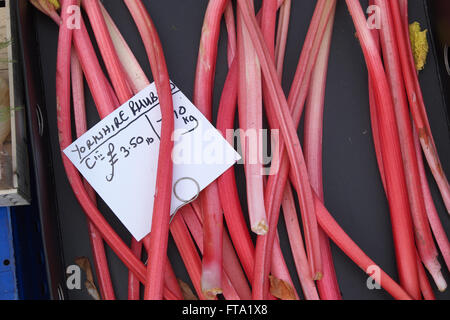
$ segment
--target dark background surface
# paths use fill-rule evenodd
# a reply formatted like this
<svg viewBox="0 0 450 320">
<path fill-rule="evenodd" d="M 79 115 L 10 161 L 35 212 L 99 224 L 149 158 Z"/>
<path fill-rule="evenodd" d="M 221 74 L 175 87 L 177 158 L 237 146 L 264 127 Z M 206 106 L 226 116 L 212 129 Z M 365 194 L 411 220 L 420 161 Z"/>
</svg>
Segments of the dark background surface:
<svg viewBox="0 0 450 320">
<path fill-rule="evenodd" d="M 361 49 L 355 34 L 355 30 L 344 1 L 338 1 L 329 68 L 325 112 L 324 147 L 324 180 L 326 205 L 335 218 L 362 249 L 389 274 L 396 279 L 395 257 L 387 202 L 382 188 L 373 147 L 369 115 L 367 73 Z M 30 48 L 36 56 L 41 65 L 31 66 L 42 73 L 44 100 L 41 106 L 50 138 L 50 150 L 42 149 L 33 152 L 48 152 L 53 170 L 51 177 L 59 226 L 64 266 L 71 265 L 78 256 L 91 256 L 86 219 L 69 185 L 64 172 L 58 146 L 55 105 L 55 74 L 57 39 L 57 28 L 49 18 L 37 12 L 33 12 L 29 27 L 35 27 L 38 46 Z M 157 27 L 164 49 L 171 78 L 188 97 L 192 98 L 195 72 L 201 28 L 207 0 L 162 0 L 156 1 L 144 1 Z M 435 53 L 431 51 L 427 65 L 420 78 L 433 132 L 445 171 L 450 177 L 450 143 L 446 109 L 442 93 Z M 284 88 L 288 90 L 296 69 L 298 59 L 316 1 L 294 1 L 292 5 L 292 12 L 285 65 Z M 383 290 L 368 291 L 366 284 L 367 276 L 333 244 L 333 251 L 338 279 L 344 299 L 391 299 Z M 103 0 L 104 4 L 110 13 L 146 72 L 150 76 L 149 65 L 137 30 L 123 2 L 115 0 Z M 127 269 L 108 247 L 111 272 L 118 298 L 127 299 Z M 216 109 L 227 70 L 226 63 L 226 34 L 223 30 L 220 43 L 214 103 Z M 428 28 L 427 10 L 423 1 L 410 1 L 410 20 L 418 20 L 424 28 Z M 450 235 L 450 217 L 446 214 L 434 182 L 430 179 L 432 192 L 445 229 Z M 189 279 L 175 247 L 171 241 L 170 256 L 178 277 L 186 281 Z M 103 203 L 100 208 L 117 231 L 129 242 L 129 234 Z M 289 267 L 294 270 L 284 225 L 281 221 L 281 241 Z M 99 119 L 90 96 L 88 96 L 88 122 L 93 126 Z M 66 292 L 66 299 L 90 299 L 86 290 Z M 237 173 L 239 181 L 244 181 L 243 170 L 239 167 Z M 450 299 L 450 291 L 436 296 L 443 299 Z M 244 189 L 240 189 L 242 202 L 245 209 Z M 445 269 L 444 276 L 450 281 L 450 274 Z M 361 1 L 363 8 L 367 8 L 367 1 Z M 50 264 L 58 263 L 58 259 L 50 260 Z M 293 276 L 294 281 L 298 288 L 298 280 Z"/>
</svg>

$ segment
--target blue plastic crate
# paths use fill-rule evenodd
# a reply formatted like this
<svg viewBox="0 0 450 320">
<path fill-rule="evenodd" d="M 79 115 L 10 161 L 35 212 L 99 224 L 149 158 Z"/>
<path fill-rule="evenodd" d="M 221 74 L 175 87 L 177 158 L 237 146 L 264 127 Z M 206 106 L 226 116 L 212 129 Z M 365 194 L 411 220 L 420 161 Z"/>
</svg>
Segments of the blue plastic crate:
<svg viewBox="0 0 450 320">
<path fill-rule="evenodd" d="M 12 207 L 10 216 L 13 238 L 17 294 L 17 299 L 24 300 L 45 300 L 50 298 L 47 276 L 46 262 L 42 239 L 42 233 L 38 209 L 34 206 Z"/>
<path fill-rule="evenodd" d="M 18 299 L 18 294 L 16 276 L 14 252 L 12 227 L 11 222 L 11 212 L 9 208 L 0 208 L 0 300 L 14 300 Z"/>
</svg>

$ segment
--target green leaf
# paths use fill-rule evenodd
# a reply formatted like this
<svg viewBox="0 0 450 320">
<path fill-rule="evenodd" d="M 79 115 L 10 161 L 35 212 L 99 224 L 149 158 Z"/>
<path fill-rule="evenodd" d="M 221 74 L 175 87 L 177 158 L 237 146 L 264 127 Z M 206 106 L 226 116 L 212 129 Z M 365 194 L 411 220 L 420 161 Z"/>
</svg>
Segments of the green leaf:
<svg viewBox="0 0 450 320">
<path fill-rule="evenodd" d="M 2 42 L 0 42 L 0 50 L 3 49 L 7 48 L 8 47 L 12 44 L 12 40 L 6 40 Z"/>
</svg>

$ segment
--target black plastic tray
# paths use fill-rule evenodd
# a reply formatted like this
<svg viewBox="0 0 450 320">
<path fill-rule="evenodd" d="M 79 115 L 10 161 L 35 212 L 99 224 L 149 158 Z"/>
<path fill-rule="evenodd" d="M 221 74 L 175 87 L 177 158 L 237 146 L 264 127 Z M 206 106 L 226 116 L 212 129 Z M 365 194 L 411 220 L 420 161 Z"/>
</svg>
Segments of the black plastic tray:
<svg viewBox="0 0 450 320">
<path fill-rule="evenodd" d="M 324 142 L 324 178 L 326 205 L 337 220 L 353 239 L 387 272 L 396 279 L 395 259 L 388 208 L 378 172 L 371 134 L 368 100 L 367 73 L 361 49 L 355 34 L 355 30 L 344 1 L 338 1 L 329 69 L 326 102 Z M 67 299 L 90 299 L 85 291 L 65 291 L 65 267 L 74 263 L 74 259 L 80 256 L 91 256 L 85 217 L 70 188 L 63 169 L 58 145 L 55 109 L 55 72 L 57 40 L 57 28 L 49 19 L 32 8 L 27 0 L 18 0 L 19 19 L 27 79 L 28 111 L 34 162 L 38 184 L 38 201 L 40 205 L 51 292 L 56 299 L 61 288 Z M 171 77 L 188 97 L 192 97 L 195 69 L 202 23 L 207 0 L 167 0 L 163 1 L 144 1 L 156 25 L 162 41 Z M 445 171 L 450 177 L 450 141 L 444 93 L 435 50 L 431 51 L 426 68 L 420 76 L 431 125 Z M 339 282 L 344 299 L 391 299 L 383 290 L 367 290 L 367 276 L 333 245 L 333 252 Z M 292 80 L 304 39 L 316 1 L 293 1 L 284 79 L 285 89 Z M 122 1 L 104 0 L 104 4 L 120 28 L 145 70 L 150 70 L 138 33 Z M 111 272 L 118 298 L 125 299 L 127 294 L 127 269 L 108 248 Z M 216 108 L 227 70 L 225 52 L 226 35 L 223 31 L 218 61 L 215 103 Z M 423 27 L 430 28 L 427 1 L 410 1 L 411 19 L 420 21 Z M 433 195 L 445 229 L 450 231 L 450 220 L 444 208 L 434 183 L 430 178 Z M 180 278 L 187 281 L 188 277 L 174 245 L 170 242 L 170 257 Z M 101 210 L 124 239 L 130 239 L 129 234 L 102 203 Z M 91 126 L 99 120 L 91 98 L 88 95 L 88 121 Z M 289 267 L 293 268 L 286 235 L 282 231 L 281 240 Z M 238 180 L 243 183 L 243 168 L 238 168 Z M 450 290 L 437 297 L 450 299 Z M 450 280 L 450 274 L 444 270 L 445 277 Z M 366 8 L 367 1 L 361 1 Z"/>
</svg>

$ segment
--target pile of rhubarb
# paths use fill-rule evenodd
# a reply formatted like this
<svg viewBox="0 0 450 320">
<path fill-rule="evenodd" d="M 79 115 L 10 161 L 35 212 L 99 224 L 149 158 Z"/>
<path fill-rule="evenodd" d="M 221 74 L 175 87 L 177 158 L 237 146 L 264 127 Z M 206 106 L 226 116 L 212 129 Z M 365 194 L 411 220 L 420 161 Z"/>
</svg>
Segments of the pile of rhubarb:
<svg viewBox="0 0 450 320">
<path fill-rule="evenodd" d="M 88 219 L 97 285 L 102 299 L 116 299 L 104 246 L 109 246 L 129 269 L 128 299 L 177 300 L 183 299 L 272 300 L 341 300 L 342 296 L 334 265 L 330 243 L 334 242 L 369 278 L 368 284 L 381 287 L 396 299 L 435 299 L 432 281 L 441 292 L 447 287 L 442 268 L 450 269 L 450 245 L 431 196 L 427 170 L 431 172 L 446 209 L 450 211 L 450 187 L 438 155 L 419 81 L 417 58 L 410 40 L 408 1 L 372 0 L 367 10 L 356 0 L 345 0 L 366 62 L 367 80 L 374 147 L 389 209 L 398 274 L 387 275 L 344 231 L 326 208 L 322 171 L 324 118 L 328 63 L 331 51 L 337 0 L 317 0 L 305 39 L 298 45 L 301 50 L 297 68 L 288 95 L 281 87 L 291 18 L 291 0 L 265 0 L 255 3 L 251 0 L 209 0 L 199 35 L 200 43 L 192 102 L 232 145 L 238 142 L 245 174 L 245 188 L 238 187 L 233 167 L 203 191 L 195 201 L 181 208 L 171 222 L 170 205 L 172 194 L 172 160 L 174 117 L 169 75 L 157 30 L 142 0 L 122 0 L 131 15 L 122 14 L 121 19 L 132 19 L 137 27 L 150 63 L 151 75 L 144 72 L 120 31 L 100 0 L 30 0 L 34 6 L 51 18 L 59 27 L 56 92 L 59 143 L 62 151 L 87 130 L 85 95 L 85 83 L 93 98 L 99 114 L 102 119 L 150 84 L 149 75 L 156 84 L 162 116 L 162 127 L 156 187 L 153 215 L 152 232 L 141 242 L 124 243 L 96 206 L 96 193 L 81 176 L 65 155 L 61 153 L 68 180 Z M 213 93 L 222 22 L 227 33 L 228 74 L 222 90 L 217 119 L 213 118 Z M 168 240 L 172 237 L 190 278 L 191 288 L 177 277 L 168 258 Z M 280 243 L 280 232 L 286 233 L 295 268 L 289 270 Z M 270 164 L 264 163 L 267 146 L 261 138 L 267 128 L 272 138 L 268 143 L 273 155 Z M 304 122 L 302 140 L 297 132 L 302 118 Z M 246 209 L 240 201 L 239 192 L 246 197 Z M 285 228 L 279 228 L 280 213 L 285 221 Z"/>
</svg>

